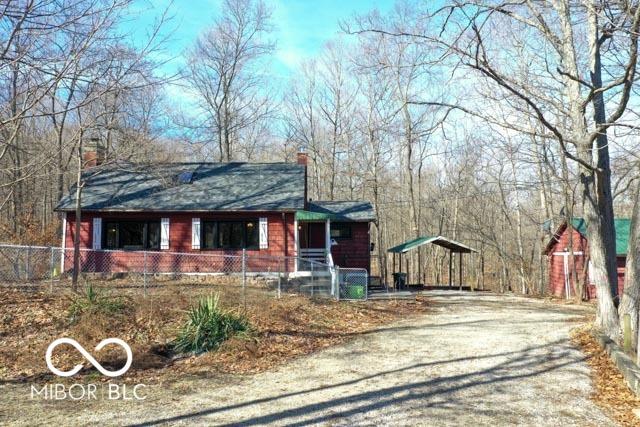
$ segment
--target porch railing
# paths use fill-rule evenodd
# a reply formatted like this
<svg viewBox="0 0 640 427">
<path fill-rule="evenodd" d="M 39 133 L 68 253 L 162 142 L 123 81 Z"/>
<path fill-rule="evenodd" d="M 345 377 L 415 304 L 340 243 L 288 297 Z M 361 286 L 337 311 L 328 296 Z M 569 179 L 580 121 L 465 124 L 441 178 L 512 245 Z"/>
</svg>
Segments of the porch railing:
<svg viewBox="0 0 640 427">
<path fill-rule="evenodd" d="M 300 257 L 304 259 L 312 261 L 326 263 L 326 250 L 323 248 L 300 248 Z"/>
</svg>

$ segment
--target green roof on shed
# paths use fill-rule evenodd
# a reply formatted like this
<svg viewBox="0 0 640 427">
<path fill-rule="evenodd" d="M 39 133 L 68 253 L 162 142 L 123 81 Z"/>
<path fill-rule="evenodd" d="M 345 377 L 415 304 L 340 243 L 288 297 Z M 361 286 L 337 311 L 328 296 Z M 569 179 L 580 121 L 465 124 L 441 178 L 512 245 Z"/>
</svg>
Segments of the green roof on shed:
<svg viewBox="0 0 640 427">
<path fill-rule="evenodd" d="M 618 218 L 613 220 L 616 233 L 616 255 L 626 255 L 628 251 L 628 244 L 630 232 L 630 219 L 626 218 Z M 588 238 L 586 221 L 583 218 L 577 217 L 572 219 L 572 225 L 574 229 L 584 236 Z"/>
</svg>

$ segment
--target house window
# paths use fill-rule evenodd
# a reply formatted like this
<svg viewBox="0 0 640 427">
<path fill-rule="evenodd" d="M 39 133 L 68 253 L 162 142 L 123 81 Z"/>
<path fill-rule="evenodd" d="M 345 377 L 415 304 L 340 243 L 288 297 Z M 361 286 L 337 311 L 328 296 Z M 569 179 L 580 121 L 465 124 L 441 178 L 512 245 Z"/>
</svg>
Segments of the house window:
<svg viewBox="0 0 640 427">
<path fill-rule="evenodd" d="M 348 239 L 352 238 L 352 228 L 350 224 L 346 223 L 331 223 L 330 234 L 331 238 L 338 239 Z"/>
<path fill-rule="evenodd" d="M 201 229 L 201 241 L 203 249 L 259 249 L 259 229 L 257 220 L 249 220 L 247 221 L 203 221 Z"/>
<path fill-rule="evenodd" d="M 103 248 L 108 249 L 142 250 L 143 249 L 160 249 L 160 221 L 133 221 L 123 220 L 121 221 L 104 221 L 103 244 Z"/>
</svg>

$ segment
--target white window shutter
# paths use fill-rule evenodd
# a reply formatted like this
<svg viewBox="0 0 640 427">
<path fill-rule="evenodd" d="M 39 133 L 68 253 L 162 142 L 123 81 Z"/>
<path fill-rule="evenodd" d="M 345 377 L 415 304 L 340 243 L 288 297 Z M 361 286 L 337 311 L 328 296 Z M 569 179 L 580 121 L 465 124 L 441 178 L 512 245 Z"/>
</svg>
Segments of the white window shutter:
<svg viewBox="0 0 640 427">
<path fill-rule="evenodd" d="M 260 239 L 259 245 L 260 249 L 267 249 L 268 247 L 268 222 L 266 217 L 261 217 L 259 220 L 259 241 Z"/>
<path fill-rule="evenodd" d="M 200 218 L 192 218 L 192 249 L 200 249 Z"/>
<path fill-rule="evenodd" d="M 102 232 L 102 222 L 101 218 L 97 217 L 93 219 L 93 231 L 92 248 L 95 250 L 100 250 L 101 248 Z"/>
<path fill-rule="evenodd" d="M 160 249 L 164 250 L 168 250 L 169 248 L 169 239 L 170 223 L 170 219 L 168 218 L 162 218 L 161 221 L 161 234 Z"/>
</svg>

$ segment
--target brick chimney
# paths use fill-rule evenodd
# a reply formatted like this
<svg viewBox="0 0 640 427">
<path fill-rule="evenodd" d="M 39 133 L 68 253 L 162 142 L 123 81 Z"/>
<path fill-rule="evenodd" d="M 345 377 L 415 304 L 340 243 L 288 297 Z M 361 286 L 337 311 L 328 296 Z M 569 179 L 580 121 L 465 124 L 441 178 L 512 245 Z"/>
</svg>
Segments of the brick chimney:
<svg viewBox="0 0 640 427">
<path fill-rule="evenodd" d="M 297 154 L 297 164 L 307 166 L 308 162 L 308 154 L 303 150 L 305 149 L 300 149 Z"/>
<path fill-rule="evenodd" d="M 104 148 L 99 135 L 97 132 L 96 132 L 91 135 L 89 139 L 85 144 L 83 152 L 83 159 L 85 168 L 95 167 L 103 163 L 104 159 Z"/>
</svg>

